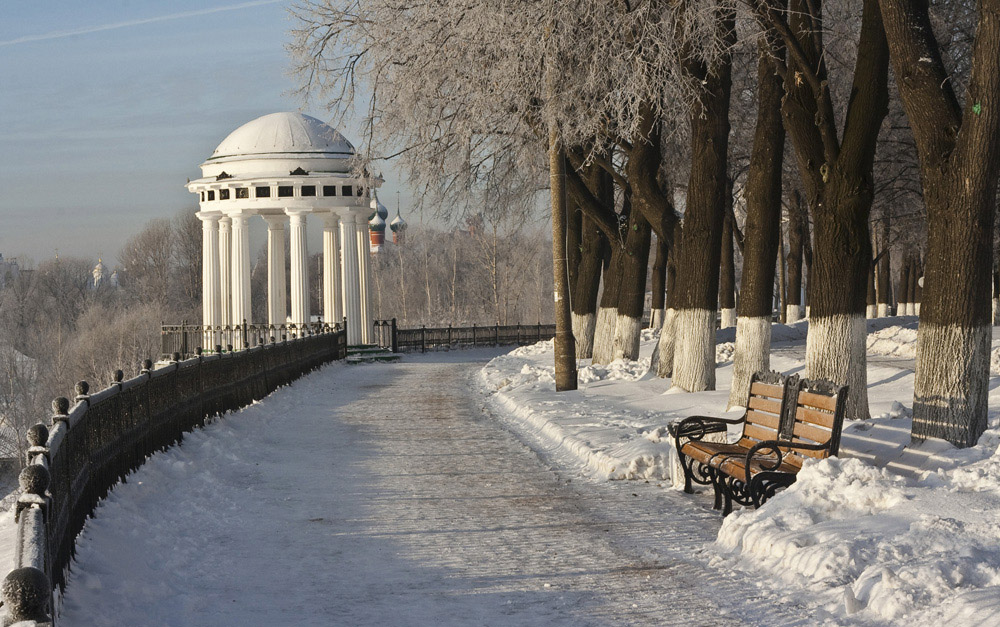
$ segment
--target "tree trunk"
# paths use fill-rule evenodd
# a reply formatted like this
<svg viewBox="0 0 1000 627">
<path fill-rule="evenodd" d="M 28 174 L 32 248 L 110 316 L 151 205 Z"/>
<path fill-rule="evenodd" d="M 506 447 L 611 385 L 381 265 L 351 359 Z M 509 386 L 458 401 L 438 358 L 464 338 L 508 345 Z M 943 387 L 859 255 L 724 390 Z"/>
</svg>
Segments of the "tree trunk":
<svg viewBox="0 0 1000 627">
<path fill-rule="evenodd" d="M 582 225 L 583 215 L 576 204 L 568 202 L 568 215 L 566 233 L 566 242 L 568 277 L 568 283 L 571 293 L 577 283 L 579 271 L 582 259 Z"/>
<path fill-rule="evenodd" d="M 649 328 L 658 329 L 662 327 L 665 302 L 665 289 L 667 260 L 669 253 L 668 243 L 662 237 L 657 237 L 656 244 L 656 253 L 652 269 L 651 284 L 651 311 Z"/>
<path fill-rule="evenodd" d="M 728 407 L 744 406 L 749 395 L 750 380 L 754 372 L 770 370 L 769 358 L 776 262 L 781 225 L 782 171 L 785 136 L 780 111 L 783 88 L 772 56 L 782 57 L 785 52 L 774 37 L 759 49 L 758 76 L 758 113 L 746 187 L 747 216 L 744 231 L 742 286 L 737 321 L 733 377 Z"/>
<path fill-rule="evenodd" d="M 651 359 L 651 367 L 656 367 L 656 375 L 661 378 L 667 378 L 672 376 L 673 371 L 675 339 L 675 326 L 674 322 L 676 314 L 677 266 L 681 229 L 680 225 L 675 224 L 670 231 L 670 238 L 671 244 L 666 267 L 666 278 L 665 311 L 659 340 L 654 350 L 654 355 Z"/>
<path fill-rule="evenodd" d="M 551 122 L 549 133 L 549 159 L 553 238 L 553 268 L 556 330 L 554 342 L 555 388 L 557 392 L 577 389 L 577 376 L 575 343 L 573 338 L 569 294 L 566 242 L 567 216 L 566 189 L 566 160 L 564 156 L 558 129 L 555 124 Z"/>
<path fill-rule="evenodd" d="M 572 308 L 573 326 L 577 359 L 588 359 L 592 357 L 598 295 L 605 256 L 610 254 L 606 240 L 599 228 L 591 224 L 589 218 L 583 217 L 582 224 L 581 259 L 572 298 Z"/>
<path fill-rule="evenodd" d="M 875 264 L 873 259 L 870 263 L 868 274 L 866 301 L 866 317 L 870 319 L 877 317 L 875 281 Z"/>
<path fill-rule="evenodd" d="M 806 375 L 811 378 L 821 378 L 848 385 L 845 418 L 853 420 L 868 418 L 866 356 L 866 279 L 871 260 L 871 243 L 868 224 L 873 196 L 873 166 L 878 133 L 888 109 L 888 52 L 877 0 L 864 1 L 850 101 L 843 119 L 842 136 L 837 135 L 837 119 L 828 85 L 821 37 L 813 26 L 821 21 L 818 3 L 794 0 L 788 13 L 794 35 L 795 62 L 786 73 L 784 106 L 786 129 L 792 139 L 813 220 L 813 244 L 815 253 L 809 276 L 809 330 L 806 349 Z"/>
<path fill-rule="evenodd" d="M 672 385 L 690 392 L 715 389 L 715 344 L 721 235 L 724 216 L 729 132 L 729 110 L 731 90 L 731 59 L 727 51 L 719 60 L 716 66 L 710 69 L 700 62 L 688 60 L 684 63 L 690 75 L 703 82 L 703 92 L 700 101 L 693 106 L 690 119 L 691 137 L 691 163 L 677 279 L 677 296 L 676 331 L 673 376 Z M 733 14 L 727 11 L 718 21 L 721 40 L 730 42 L 735 38 Z"/>
<path fill-rule="evenodd" d="M 913 258 L 910 275 L 910 285 L 911 303 L 909 313 L 910 315 L 919 316 L 921 289 L 919 281 L 923 273 L 921 267 L 921 263 L 919 253 L 914 253 Z"/>
<path fill-rule="evenodd" d="M 632 210 L 630 214 L 628 233 L 626 237 L 617 307 L 617 317 L 612 352 L 612 360 L 623 358 L 633 360 L 638 359 L 639 342 L 641 333 L 651 233 L 649 223 L 641 212 Z"/>
<path fill-rule="evenodd" d="M 897 315 L 907 315 L 908 305 L 910 301 L 909 289 L 910 285 L 909 277 L 910 271 L 910 257 L 907 253 L 903 259 L 902 265 L 900 269 L 899 287 L 898 291 L 899 295 L 899 300 L 897 308 Z"/>
<path fill-rule="evenodd" d="M 736 325 L 735 276 L 734 235 L 733 215 L 731 211 L 726 211 L 723 223 L 721 242 L 721 259 L 719 289 L 720 328 L 728 328 Z M 731 202 L 732 183 L 731 178 L 727 184 L 728 194 L 727 204 Z"/>
<path fill-rule="evenodd" d="M 986 0 L 977 3 L 978 17 L 964 110 L 960 108 L 930 23 L 927 4 L 921 0 L 883 0 L 886 30 L 899 91 L 917 144 L 928 227 L 924 293 L 918 336 L 912 435 L 916 438 L 943 438 L 959 446 L 973 446 L 986 428 L 990 341 L 990 279 L 993 225 L 1000 160 L 1000 54 L 1000 1 Z"/>
<path fill-rule="evenodd" d="M 794 191 L 788 213 L 788 247 L 787 264 L 786 319 L 787 323 L 792 323 L 802 319 L 804 314 L 801 297 L 802 289 L 803 241 L 805 214 L 805 209 L 803 205 L 801 195 L 798 191 Z"/>
<path fill-rule="evenodd" d="M 993 298 L 992 303 L 992 323 L 995 327 L 1000 322 L 997 317 L 1000 312 L 1000 273 L 995 266 L 992 275 L 992 294 Z"/>
<path fill-rule="evenodd" d="M 887 317 L 892 306 L 892 297 L 890 269 L 891 257 L 889 244 L 890 216 L 888 209 L 883 212 L 882 218 L 878 223 L 876 230 L 879 260 L 877 264 L 876 283 L 877 305 L 877 317 Z"/>
<path fill-rule="evenodd" d="M 617 306 L 624 260 L 624 247 L 621 241 L 615 241 L 610 244 L 610 264 L 603 276 L 601 297 L 597 315 L 594 337 L 592 359 L 594 364 L 609 364 L 612 360 L 613 343 L 617 318 Z"/>
</svg>

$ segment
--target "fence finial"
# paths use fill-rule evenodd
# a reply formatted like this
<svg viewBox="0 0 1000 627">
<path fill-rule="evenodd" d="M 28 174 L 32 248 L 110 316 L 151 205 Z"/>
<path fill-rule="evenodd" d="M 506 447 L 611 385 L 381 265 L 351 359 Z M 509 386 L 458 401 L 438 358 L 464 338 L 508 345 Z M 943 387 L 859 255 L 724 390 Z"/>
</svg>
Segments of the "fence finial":
<svg viewBox="0 0 1000 627">
<path fill-rule="evenodd" d="M 22 469 L 18 478 L 19 485 L 22 493 L 18 498 L 15 510 L 15 522 L 19 520 L 20 514 L 23 510 L 35 506 L 42 507 L 43 517 L 47 517 L 46 506 L 47 501 L 46 492 L 51 480 L 50 473 L 44 465 L 38 464 L 29 464 Z"/>
<path fill-rule="evenodd" d="M 153 362 L 149 359 L 145 359 L 142 363 L 140 374 L 148 374 L 152 370 Z"/>
<path fill-rule="evenodd" d="M 49 432 L 45 425 L 39 423 L 34 425 L 27 430 L 26 439 L 30 446 L 35 447 L 42 447 L 46 446 L 49 436 Z"/>
<path fill-rule="evenodd" d="M 48 622 L 50 619 L 47 612 L 52 595 L 48 579 L 42 571 L 33 567 L 23 567 L 12 570 L 4 580 L 1 589 L 4 605 L 8 608 L 11 620 L 16 623 L 22 621 Z"/>
<path fill-rule="evenodd" d="M 77 383 L 75 387 L 76 395 L 76 401 L 78 402 L 87 400 L 89 397 L 89 382 L 81 380 Z"/>
<path fill-rule="evenodd" d="M 68 412 L 70 404 L 69 400 L 65 397 L 58 397 L 53 400 L 51 405 L 53 410 L 52 421 L 53 426 L 60 421 L 68 421 Z"/>
<path fill-rule="evenodd" d="M 116 369 L 113 375 L 115 383 L 120 383 L 123 381 L 124 375 L 123 371 L 120 369 Z"/>
</svg>

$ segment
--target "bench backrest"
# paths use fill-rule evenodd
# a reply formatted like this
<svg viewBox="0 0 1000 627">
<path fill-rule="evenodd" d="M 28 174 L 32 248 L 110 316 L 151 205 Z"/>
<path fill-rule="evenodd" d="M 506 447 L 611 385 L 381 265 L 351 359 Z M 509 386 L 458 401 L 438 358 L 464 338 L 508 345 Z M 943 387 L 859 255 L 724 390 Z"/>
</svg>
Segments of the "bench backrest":
<svg viewBox="0 0 1000 627">
<path fill-rule="evenodd" d="M 822 458 L 838 454 L 840 439 L 844 416 L 844 405 L 846 401 L 846 386 L 838 386 L 826 380 L 801 379 L 794 388 L 794 403 L 789 405 L 782 437 L 790 438 L 795 442 L 807 444 L 829 444 L 829 448 L 822 450 L 792 450 L 789 461 L 798 456 L 800 464 L 802 456 Z"/>
<path fill-rule="evenodd" d="M 838 454 L 846 397 L 846 386 L 837 386 L 826 380 L 800 379 L 797 374 L 787 377 L 774 372 L 759 372 L 752 376 L 743 433 L 739 443 L 748 448 L 761 441 L 770 440 L 789 440 L 804 444 L 831 444 L 826 450 L 783 449 L 786 454 L 784 458 L 787 463 L 800 466 L 805 457 L 823 458 Z"/>
<path fill-rule="evenodd" d="M 775 372 L 759 372 L 752 375 L 743 432 L 740 443 L 745 446 L 750 447 L 760 441 L 777 439 L 786 413 L 788 384 L 792 379 L 797 386 L 798 380 L 797 374 L 790 378 Z"/>
</svg>

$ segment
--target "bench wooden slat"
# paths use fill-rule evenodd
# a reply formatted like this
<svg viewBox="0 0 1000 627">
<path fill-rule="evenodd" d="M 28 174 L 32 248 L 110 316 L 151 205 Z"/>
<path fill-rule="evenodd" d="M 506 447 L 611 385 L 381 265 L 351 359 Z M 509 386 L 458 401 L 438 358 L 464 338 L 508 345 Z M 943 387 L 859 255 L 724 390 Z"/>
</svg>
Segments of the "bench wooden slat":
<svg viewBox="0 0 1000 627">
<path fill-rule="evenodd" d="M 783 386 L 768 384 L 757 381 L 751 385 L 751 395 L 761 396 L 780 399 L 783 397 Z"/>
<path fill-rule="evenodd" d="M 791 456 L 797 455 L 818 458 L 824 458 L 828 457 L 829 449 L 814 450 L 804 449 L 790 449 Z M 807 444 L 813 444 L 815 443 L 798 437 L 794 437 L 793 441 L 798 443 Z"/>
<path fill-rule="evenodd" d="M 805 438 L 819 444 L 825 444 L 830 440 L 832 433 L 830 430 L 821 428 L 809 423 L 796 421 L 793 427 L 793 435 L 797 438 Z"/>
<path fill-rule="evenodd" d="M 773 429 L 768 429 L 752 423 L 746 423 L 744 430 L 744 437 L 759 440 L 772 440 L 777 439 L 777 431 Z"/>
<path fill-rule="evenodd" d="M 803 391 L 799 391 L 797 404 L 826 410 L 832 412 L 836 410 L 837 397 L 819 394 Z"/>
<path fill-rule="evenodd" d="M 746 414 L 746 420 L 748 425 L 759 425 L 767 427 L 774 430 L 776 434 L 781 422 L 780 416 L 760 412 L 753 410 L 748 410 Z"/>
<path fill-rule="evenodd" d="M 750 396 L 748 405 L 750 409 L 755 409 L 764 411 L 776 415 L 780 415 L 781 411 L 781 402 L 777 400 L 773 400 L 768 398 Z"/>
<path fill-rule="evenodd" d="M 835 416 L 834 414 L 799 406 L 796 410 L 796 421 L 804 422 L 822 426 L 831 429 L 833 428 Z"/>
</svg>

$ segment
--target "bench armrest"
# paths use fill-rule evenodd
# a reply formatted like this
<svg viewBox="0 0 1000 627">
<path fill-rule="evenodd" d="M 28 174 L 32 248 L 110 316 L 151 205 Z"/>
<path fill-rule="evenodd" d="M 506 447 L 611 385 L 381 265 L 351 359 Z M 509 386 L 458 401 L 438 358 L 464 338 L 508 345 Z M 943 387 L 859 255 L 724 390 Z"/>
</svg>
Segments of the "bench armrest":
<svg viewBox="0 0 1000 627">
<path fill-rule="evenodd" d="M 668 432 L 677 440 L 683 437 L 693 440 L 699 440 L 709 433 L 716 433 L 726 431 L 729 425 L 742 424 L 746 416 L 736 419 L 731 419 L 703 416 L 692 416 L 668 425 Z"/>
<path fill-rule="evenodd" d="M 762 451 L 768 451 L 766 454 L 774 453 L 775 457 L 773 465 L 759 459 L 762 469 L 770 471 L 775 470 L 781 466 L 784 454 L 782 448 L 788 449 L 811 450 L 823 450 L 829 448 L 830 443 L 822 444 L 810 444 L 795 442 L 788 440 L 770 440 L 766 441 L 762 441 L 751 447 L 747 453 L 745 463 L 746 485 L 750 486 L 751 476 L 751 464 L 755 456 Z"/>
</svg>

